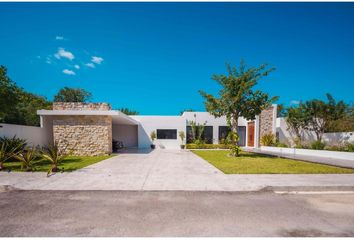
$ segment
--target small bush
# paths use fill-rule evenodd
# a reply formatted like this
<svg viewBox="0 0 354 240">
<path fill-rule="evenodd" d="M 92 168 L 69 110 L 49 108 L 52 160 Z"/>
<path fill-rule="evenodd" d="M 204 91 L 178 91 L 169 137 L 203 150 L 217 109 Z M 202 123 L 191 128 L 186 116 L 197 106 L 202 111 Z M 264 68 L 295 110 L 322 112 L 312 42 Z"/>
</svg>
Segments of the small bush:
<svg viewBox="0 0 354 240">
<path fill-rule="evenodd" d="M 188 149 L 230 149 L 231 146 L 226 144 L 198 144 L 200 145 L 196 144 L 187 144 L 186 147 Z"/>
<path fill-rule="evenodd" d="M 275 141 L 275 137 L 274 134 L 268 133 L 270 134 L 266 134 L 261 137 L 261 145 L 264 146 L 271 146 L 273 145 Z"/>
<path fill-rule="evenodd" d="M 311 143 L 311 149 L 319 150 L 323 150 L 325 147 L 326 146 L 325 143 L 324 143 L 320 141 L 315 141 Z"/>
<path fill-rule="evenodd" d="M 289 147 L 286 143 L 278 142 L 277 142 L 273 145 L 277 147 L 281 147 L 285 148 Z"/>
<path fill-rule="evenodd" d="M 344 150 L 350 152 L 354 152 L 354 143 L 346 143 L 344 147 Z"/>
</svg>

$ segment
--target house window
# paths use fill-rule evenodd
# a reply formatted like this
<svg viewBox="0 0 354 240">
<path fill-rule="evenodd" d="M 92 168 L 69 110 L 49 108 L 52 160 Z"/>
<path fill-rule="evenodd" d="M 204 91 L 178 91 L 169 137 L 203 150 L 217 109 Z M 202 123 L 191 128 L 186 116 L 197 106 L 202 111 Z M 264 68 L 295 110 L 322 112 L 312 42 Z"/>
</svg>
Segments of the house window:
<svg viewBox="0 0 354 240">
<path fill-rule="evenodd" d="M 201 138 L 204 142 L 208 144 L 212 144 L 213 142 L 213 126 L 205 126 L 204 129 L 203 134 L 202 132 Z M 193 134 L 191 126 L 187 126 L 186 133 L 187 131 L 187 139 L 186 137 L 187 143 L 193 143 L 195 139 L 193 138 Z M 198 135 L 198 129 L 196 129 L 196 133 L 194 134 Z"/>
<path fill-rule="evenodd" d="M 177 139 L 177 129 L 157 129 L 157 139 Z"/>
<path fill-rule="evenodd" d="M 238 130 L 239 140 L 238 142 L 239 146 L 245 146 L 246 134 L 246 127 L 244 126 L 238 126 Z M 230 127 L 226 126 L 219 126 L 219 143 L 222 140 L 226 140 L 226 139 L 228 135 L 231 130 Z"/>
</svg>

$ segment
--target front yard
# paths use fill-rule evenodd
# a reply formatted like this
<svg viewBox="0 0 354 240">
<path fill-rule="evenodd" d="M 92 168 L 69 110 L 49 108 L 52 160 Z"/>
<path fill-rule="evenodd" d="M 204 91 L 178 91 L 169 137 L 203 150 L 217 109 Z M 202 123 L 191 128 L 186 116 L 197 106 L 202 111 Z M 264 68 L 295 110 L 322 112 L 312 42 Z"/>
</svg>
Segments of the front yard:
<svg viewBox="0 0 354 240">
<path fill-rule="evenodd" d="M 73 171 L 96 163 L 109 158 L 113 156 L 114 155 L 109 155 L 111 156 L 70 156 L 66 158 L 59 164 L 59 168 L 62 169 L 67 172 Z M 51 165 L 50 161 L 42 159 L 40 160 L 36 160 L 33 165 L 34 167 L 33 171 L 43 172 L 47 172 L 49 169 Z M 18 161 L 13 161 L 9 162 L 5 162 L 5 164 L 6 170 L 15 171 L 24 171 L 22 170 L 21 169 L 21 163 Z"/>
<path fill-rule="evenodd" d="M 354 169 L 350 169 L 320 164 L 288 159 L 254 153 L 244 152 L 242 151 L 239 157 L 228 157 L 229 151 L 221 150 L 192 150 L 193 153 L 201 157 L 226 174 L 323 174 L 354 173 Z"/>
</svg>

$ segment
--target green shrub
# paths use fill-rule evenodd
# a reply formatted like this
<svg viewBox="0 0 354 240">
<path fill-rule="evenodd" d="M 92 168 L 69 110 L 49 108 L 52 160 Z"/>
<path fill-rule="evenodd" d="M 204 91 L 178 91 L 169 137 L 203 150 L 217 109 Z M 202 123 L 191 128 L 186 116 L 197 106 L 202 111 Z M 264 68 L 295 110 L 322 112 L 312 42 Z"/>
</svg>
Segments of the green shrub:
<svg viewBox="0 0 354 240">
<path fill-rule="evenodd" d="M 344 147 L 344 150 L 350 152 L 354 152 L 354 143 L 346 143 Z"/>
<path fill-rule="evenodd" d="M 343 146 L 333 145 L 331 146 L 326 146 L 325 145 L 324 150 L 333 151 L 344 151 L 344 147 Z"/>
<path fill-rule="evenodd" d="M 187 144 L 186 147 L 188 149 L 230 149 L 231 146 L 226 144 L 199 144 L 201 145 L 193 144 Z"/>
<path fill-rule="evenodd" d="M 277 147 L 281 147 L 285 148 L 289 147 L 286 143 L 278 142 L 277 142 L 273 145 Z"/>
<path fill-rule="evenodd" d="M 313 141 L 311 144 L 311 149 L 319 150 L 323 150 L 325 147 L 326 146 L 325 143 L 318 140 L 317 141 Z"/>
<path fill-rule="evenodd" d="M 266 134 L 261 137 L 261 145 L 264 146 L 271 146 L 273 145 L 275 141 L 275 137 L 274 134 L 268 133 L 270 134 Z"/>
</svg>

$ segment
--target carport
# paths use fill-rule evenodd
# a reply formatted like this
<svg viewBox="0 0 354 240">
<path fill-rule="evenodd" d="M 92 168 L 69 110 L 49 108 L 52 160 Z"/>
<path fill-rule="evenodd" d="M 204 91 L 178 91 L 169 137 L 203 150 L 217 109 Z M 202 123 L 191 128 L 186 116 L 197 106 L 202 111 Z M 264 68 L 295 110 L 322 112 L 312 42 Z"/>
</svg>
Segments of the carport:
<svg viewBox="0 0 354 240">
<path fill-rule="evenodd" d="M 119 115 L 113 115 L 112 118 L 112 140 L 115 141 L 119 141 L 123 143 L 124 147 L 129 148 L 137 148 L 138 146 L 138 122 L 135 120 L 124 114 L 120 112 L 119 111 Z"/>
</svg>

